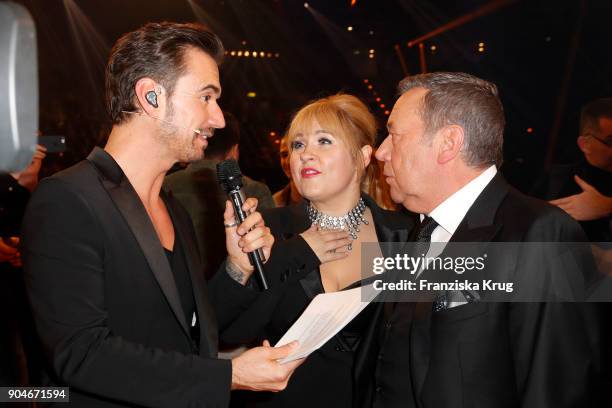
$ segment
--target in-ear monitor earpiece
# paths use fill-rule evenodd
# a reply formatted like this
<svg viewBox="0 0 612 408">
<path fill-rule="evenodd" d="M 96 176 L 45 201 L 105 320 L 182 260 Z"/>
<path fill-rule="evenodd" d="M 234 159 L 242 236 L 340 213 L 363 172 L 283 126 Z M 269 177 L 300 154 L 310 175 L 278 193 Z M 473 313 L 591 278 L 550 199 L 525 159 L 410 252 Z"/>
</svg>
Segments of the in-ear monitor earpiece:
<svg viewBox="0 0 612 408">
<path fill-rule="evenodd" d="M 152 91 L 148 91 L 145 95 L 145 98 L 148 104 L 155 108 L 158 108 L 157 95 L 157 94 L 155 91 L 151 90 Z"/>
</svg>

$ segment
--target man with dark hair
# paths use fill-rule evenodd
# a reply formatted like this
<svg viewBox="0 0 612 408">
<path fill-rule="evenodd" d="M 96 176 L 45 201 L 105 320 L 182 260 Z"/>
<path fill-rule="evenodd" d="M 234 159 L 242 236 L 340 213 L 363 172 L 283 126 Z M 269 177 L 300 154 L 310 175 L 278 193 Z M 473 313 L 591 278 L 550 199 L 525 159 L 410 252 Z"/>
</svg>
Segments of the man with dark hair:
<svg viewBox="0 0 612 408">
<path fill-rule="evenodd" d="M 267 344 L 250 350 L 230 361 L 217 359 L 217 331 L 241 311 L 235 306 L 222 306 L 223 299 L 233 299 L 232 305 L 246 306 L 257 294 L 243 287 L 253 270 L 245 254 L 260 247 L 267 256 L 274 240 L 256 209 L 256 199 L 247 200 L 243 209 L 252 211 L 245 221 L 237 226 L 231 206 L 226 206 L 224 217 L 228 257 L 219 274 L 208 284 L 204 281 L 193 228 L 186 211 L 161 189 L 165 174 L 177 162 L 200 160 L 211 136 L 226 124 L 217 101 L 221 93 L 217 63 L 224 50 L 217 36 L 195 24 L 152 23 L 121 37 L 112 50 L 106 72 L 107 106 L 114 125 L 104 150 L 97 148 L 84 161 L 41 182 L 28 205 L 23 226 L 23 260 L 28 292 L 38 331 L 50 365 L 53 384 L 70 386 L 70 404 L 81 407 L 141 406 L 154 407 L 223 407 L 229 404 L 230 389 L 282 390 L 297 364 L 279 365 L 276 360 L 289 354 L 296 345 L 274 349 Z"/>
<path fill-rule="evenodd" d="M 590 314 L 580 304 L 487 302 L 487 291 L 440 291 L 430 302 L 382 302 L 378 310 L 380 318 L 361 346 L 370 349 L 356 362 L 357 400 L 365 407 L 571 407 L 587 405 L 590 374 L 598 359 L 591 342 Z M 460 242 L 573 242 L 585 240 L 580 227 L 567 215 L 555 207 L 524 195 L 509 186 L 497 171 L 502 155 L 504 113 L 495 85 L 464 73 L 432 73 L 408 77 L 399 84 L 400 95 L 388 120 L 388 135 L 376 153 L 376 158 L 384 163 L 384 172 L 394 200 L 413 212 L 420 214 L 421 225 L 415 229 L 411 240 L 425 246 L 424 252 L 428 258 L 456 253 Z M 525 244 L 514 259 L 514 272 L 534 272 L 531 262 L 544 256 Z M 496 273 L 496 266 L 507 268 L 513 264 L 490 256 L 486 263 L 486 272 Z M 420 270 L 416 279 L 435 279 L 428 270 Z"/>
<path fill-rule="evenodd" d="M 195 227 L 198 244 L 206 276 L 211 277 L 227 255 L 224 242 L 209 239 L 210 236 L 222 235 L 224 230 L 222 219 L 227 196 L 217 181 L 216 166 L 221 160 L 232 159 L 238 161 L 239 157 L 240 127 L 237 119 L 230 112 L 223 112 L 226 123 L 225 128 L 217 130 L 214 137 L 210 140 L 205 152 L 205 158 L 191 163 L 186 169 L 172 173 L 165 178 L 164 185 L 185 208 L 189 214 Z M 253 197 L 257 199 L 259 209 L 273 208 L 274 204 L 270 190 L 266 185 L 243 175 L 243 190 L 246 197 Z"/>
<path fill-rule="evenodd" d="M 565 211 L 580 223 L 592 242 L 607 242 L 612 241 L 612 228 L 611 224 L 612 204 L 612 98 L 601 98 L 593 101 L 584 106 L 581 112 L 579 135 L 577 139 L 577 145 L 583 155 L 583 160 L 569 165 L 557 165 L 537 184 L 533 191 L 534 196 L 548 200 Z"/>
</svg>

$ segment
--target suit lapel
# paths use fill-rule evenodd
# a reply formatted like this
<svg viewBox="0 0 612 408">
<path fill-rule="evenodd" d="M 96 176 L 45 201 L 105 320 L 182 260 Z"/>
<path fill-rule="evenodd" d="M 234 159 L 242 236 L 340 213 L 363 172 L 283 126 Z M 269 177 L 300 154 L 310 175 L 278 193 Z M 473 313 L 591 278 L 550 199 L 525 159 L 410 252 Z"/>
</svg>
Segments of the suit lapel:
<svg viewBox="0 0 612 408">
<path fill-rule="evenodd" d="M 216 330 L 211 330 L 211 325 L 216 327 L 216 318 L 211 305 L 207 300 L 206 291 L 206 285 L 199 257 L 199 253 L 192 235 L 189 225 L 185 220 L 179 218 L 179 213 L 176 208 L 176 201 L 162 190 L 162 197 L 173 220 L 176 235 L 176 239 L 179 239 L 184 249 L 186 262 L 190 274 L 198 317 L 200 321 L 200 346 L 201 354 L 212 356 L 217 356 L 218 334 Z"/>
<path fill-rule="evenodd" d="M 449 242 L 490 242 L 494 240 L 496 235 L 503 225 L 495 221 L 495 216 L 502 201 L 508 192 L 508 186 L 499 171 L 478 197 L 470 208 Z M 431 302 L 416 303 L 413 323 L 410 337 L 411 371 L 414 387 L 419 401 L 426 379 L 431 357 L 431 330 L 433 313 Z M 465 256 L 465 254 L 454 254 L 451 246 L 446 248 L 439 256 L 444 257 Z"/>
<path fill-rule="evenodd" d="M 109 154 L 99 148 L 95 148 L 87 159 L 95 166 L 102 178 L 102 184 L 128 225 L 140 247 L 154 276 L 185 333 L 189 335 L 188 327 L 182 307 L 172 271 L 153 225 L 145 210 L 144 206 L 127 178 L 119 166 Z"/>
<path fill-rule="evenodd" d="M 371 397 L 361 393 L 369 389 L 369 380 L 376 365 L 377 351 L 380 347 L 379 340 L 379 335 L 385 315 L 384 307 L 387 303 L 380 298 L 374 306 L 375 308 L 371 322 L 362 335 L 359 347 L 355 357 L 353 373 L 355 384 L 355 395 L 357 399 L 365 399 Z M 402 250 L 412 230 L 416 224 L 416 218 L 408 219 L 409 223 L 406 223 L 407 219 L 405 216 L 383 211 L 368 195 L 362 194 L 363 199 L 371 210 L 377 237 L 379 243 L 402 243 L 397 245 L 388 244 L 380 246 L 384 257 L 392 257 Z"/>
<path fill-rule="evenodd" d="M 394 245 L 382 245 L 381 249 L 383 256 L 388 257 L 394 256 L 399 250 L 403 249 L 404 244 L 407 242 L 410 235 L 416 225 L 416 216 L 407 219 L 411 222 L 406 224 L 407 217 L 394 212 L 386 212 L 381 209 L 371 197 L 363 193 L 362 197 L 371 211 L 374 223 L 376 233 L 379 243 L 402 243 L 401 248 Z"/>
</svg>

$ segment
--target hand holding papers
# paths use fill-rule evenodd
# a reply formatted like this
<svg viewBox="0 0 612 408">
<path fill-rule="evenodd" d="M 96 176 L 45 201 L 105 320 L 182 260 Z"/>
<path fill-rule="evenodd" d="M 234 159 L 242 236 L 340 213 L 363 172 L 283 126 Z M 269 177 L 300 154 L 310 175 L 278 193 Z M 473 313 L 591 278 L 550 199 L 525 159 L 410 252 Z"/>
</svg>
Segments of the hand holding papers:
<svg viewBox="0 0 612 408">
<path fill-rule="evenodd" d="M 374 291 L 372 284 L 348 290 L 317 295 L 298 319 L 274 347 L 282 346 L 295 340 L 299 341 L 299 347 L 290 355 L 278 361 L 284 363 L 305 357 L 320 347 L 336 334 L 364 309 L 376 296 L 380 292 Z"/>
</svg>

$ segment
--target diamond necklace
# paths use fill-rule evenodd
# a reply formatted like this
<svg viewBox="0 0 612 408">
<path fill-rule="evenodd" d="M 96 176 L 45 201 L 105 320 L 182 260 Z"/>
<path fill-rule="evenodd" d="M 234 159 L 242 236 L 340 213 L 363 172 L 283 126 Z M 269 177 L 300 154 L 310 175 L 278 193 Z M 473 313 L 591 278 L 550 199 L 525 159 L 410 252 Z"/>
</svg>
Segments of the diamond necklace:
<svg viewBox="0 0 612 408">
<path fill-rule="evenodd" d="M 364 200 L 360 198 L 356 206 L 346 214 L 341 216 L 330 216 L 318 210 L 310 202 L 307 208 L 308 217 L 311 223 L 316 225 L 323 230 L 347 230 L 353 240 L 357 239 L 358 235 L 360 231 L 359 226 L 361 224 L 368 225 L 368 221 L 363 217 L 366 207 Z M 352 250 L 352 243 L 348 245 L 348 250 Z"/>
</svg>

